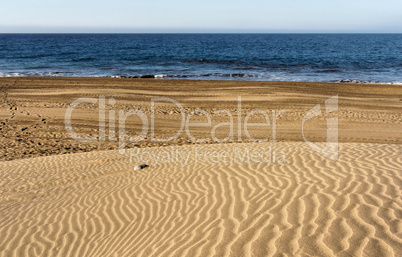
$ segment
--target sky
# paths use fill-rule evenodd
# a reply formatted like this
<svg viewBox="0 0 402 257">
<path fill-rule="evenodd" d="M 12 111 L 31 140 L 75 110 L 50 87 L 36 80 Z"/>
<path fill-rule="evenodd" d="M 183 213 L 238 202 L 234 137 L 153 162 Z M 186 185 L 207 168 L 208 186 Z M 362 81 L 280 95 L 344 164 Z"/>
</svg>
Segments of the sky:
<svg viewBox="0 0 402 257">
<path fill-rule="evenodd" d="M 402 33 L 402 0 L 397 0 L 263 0 L 205 0 L 201 1 L 187 0 L 84 0 L 3 0 L 0 9 L 0 33 Z"/>
</svg>

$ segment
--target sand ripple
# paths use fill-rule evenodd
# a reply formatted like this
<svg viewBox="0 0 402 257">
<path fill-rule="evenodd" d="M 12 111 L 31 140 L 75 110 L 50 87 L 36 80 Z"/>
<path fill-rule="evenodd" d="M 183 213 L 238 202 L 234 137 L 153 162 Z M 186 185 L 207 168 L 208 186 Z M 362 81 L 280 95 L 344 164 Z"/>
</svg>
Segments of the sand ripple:
<svg viewBox="0 0 402 257">
<path fill-rule="evenodd" d="M 120 155 L 115 151 L 96 152 L 0 162 L 0 256 L 280 256 L 356 256 L 402 256 L 402 252 L 401 145 L 353 143 L 340 144 L 340 161 L 334 162 L 323 158 L 301 143 L 277 143 L 276 148 L 286 153 L 286 163 L 239 162 L 232 158 L 226 163 L 190 159 L 188 165 L 184 166 L 180 163 L 148 163 L 154 165 L 142 170 L 134 171 L 127 155 Z M 234 151 L 236 146 L 243 150 L 248 147 L 262 151 L 268 148 L 269 144 L 230 144 L 226 145 L 205 145 L 203 151 Z M 197 146 L 181 146 L 180 150 L 190 152 Z M 149 148 L 153 152 L 157 153 L 167 148 Z"/>
</svg>

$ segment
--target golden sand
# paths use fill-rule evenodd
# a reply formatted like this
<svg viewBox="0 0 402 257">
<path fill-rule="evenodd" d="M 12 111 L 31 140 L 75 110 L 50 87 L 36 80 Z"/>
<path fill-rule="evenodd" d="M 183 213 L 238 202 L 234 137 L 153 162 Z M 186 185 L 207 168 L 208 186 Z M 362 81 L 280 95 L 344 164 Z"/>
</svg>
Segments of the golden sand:
<svg viewBox="0 0 402 257">
<path fill-rule="evenodd" d="M 402 87 L 397 85 L 328 84 L 277 82 L 248 82 L 59 78 L 1 78 L 0 82 L 2 101 L 0 107 L 1 136 L 0 189 L 0 256 L 402 256 L 402 244 L 401 155 Z M 243 135 L 226 143 L 194 144 L 184 134 L 169 143 L 154 143 L 148 137 L 131 151 L 119 154 L 117 141 L 90 143 L 74 142 L 65 131 L 64 122 L 65 110 L 71 102 L 80 97 L 99 98 L 99 94 L 117 101 L 111 110 L 139 109 L 149 116 L 151 97 L 169 96 L 182 104 L 187 114 L 197 108 L 212 114 L 214 125 L 228 119 L 211 113 L 219 109 L 227 109 L 236 115 L 238 95 L 242 97 L 242 120 L 249 110 L 260 109 L 269 113 L 273 110 L 287 110 L 277 121 L 276 143 L 272 137 L 271 129 L 257 128 L 250 132 L 257 138 L 269 135 L 269 143 L 252 143 Z M 325 158 L 308 147 L 301 135 L 301 120 L 308 110 L 336 94 L 339 98 L 339 159 L 335 161 Z M 82 136 L 98 135 L 98 106 L 82 105 L 74 111 L 73 126 Z M 174 135 L 181 115 L 173 104 L 160 104 L 156 112 L 156 135 L 160 137 Z M 305 137 L 318 144 L 326 140 L 326 120 L 334 114 L 325 114 L 312 121 L 305 128 Z M 202 138 L 209 138 L 210 130 L 196 127 L 191 133 Z M 132 134 L 140 129 L 139 120 L 127 121 L 127 128 Z M 148 167 L 135 171 L 133 167 L 146 161 Z M 225 137 L 227 130 L 217 132 L 218 137 Z M 197 116 L 194 121 L 203 122 L 205 117 Z M 181 158 L 186 152 L 190 158 Z M 254 122 L 262 121 L 257 117 Z"/>
</svg>

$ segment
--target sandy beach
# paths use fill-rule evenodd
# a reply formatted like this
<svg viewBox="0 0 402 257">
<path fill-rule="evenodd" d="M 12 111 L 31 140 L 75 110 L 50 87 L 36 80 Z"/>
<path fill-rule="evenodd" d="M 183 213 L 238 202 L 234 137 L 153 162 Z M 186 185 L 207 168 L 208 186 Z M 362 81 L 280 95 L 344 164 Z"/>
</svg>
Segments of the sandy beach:
<svg viewBox="0 0 402 257">
<path fill-rule="evenodd" d="M 151 79 L 74 78 L 23 77 L 19 78 L 0 78 L 0 256 L 402 256 L 402 203 L 401 199 L 402 141 L 402 85 L 287 82 L 173 80 Z M 338 156 L 332 160 L 311 148 L 306 141 L 323 148 L 327 142 L 329 122 L 337 119 Z M 126 152 L 119 152 L 121 129 L 124 123 L 126 135 L 139 136 L 144 127 L 144 117 L 150 125 L 141 141 L 135 142 L 124 141 Z M 86 138 L 92 137 L 92 142 L 80 142 L 71 137 L 66 128 L 66 112 L 76 100 L 86 98 L 73 109 L 70 122 L 76 134 Z M 155 142 L 154 138 L 172 137 L 180 128 L 184 118 L 196 124 L 169 142 Z M 250 126 L 248 134 L 242 131 L 247 123 L 267 123 L 267 126 Z M 337 99 L 337 108 L 328 105 L 328 99 Z M 145 169 L 133 170 L 138 164 L 148 164 Z M 100 129 L 100 116 L 105 118 L 104 130 Z M 219 126 L 211 135 L 211 127 L 227 122 L 225 126 Z M 206 127 L 196 123 L 206 123 L 208 114 L 212 119 Z M 124 116 L 132 110 L 141 116 Z M 195 143 L 188 134 L 204 141 Z M 172 99 L 181 105 L 168 102 L 167 98 Z M 233 118 L 233 134 L 229 128 Z M 316 115 L 306 119 L 308 112 Z M 103 104 L 105 113 L 98 111 Z M 152 109 L 152 101 L 159 98 Z"/>
<path fill-rule="evenodd" d="M 249 128 L 250 136 L 254 138 L 267 138 L 269 142 L 275 141 L 272 136 L 274 112 L 276 117 L 276 142 L 297 142 L 304 141 L 302 134 L 302 119 L 310 109 L 319 104 L 322 108 L 322 114 L 308 121 L 305 125 L 305 135 L 311 142 L 326 142 L 326 118 L 336 115 L 339 120 L 339 142 L 395 144 L 401 144 L 402 140 L 402 85 L 395 85 L 283 82 L 167 80 L 147 79 L 74 78 L 26 77 L 20 78 L 0 78 L 0 113 L 1 139 L 0 160 L 9 160 L 39 156 L 100 150 L 118 149 L 118 140 L 109 137 L 108 119 L 110 110 L 115 110 L 115 137 L 118 137 L 119 111 L 139 110 L 147 116 L 149 127 L 147 137 L 135 144 L 126 143 L 128 148 L 137 144 L 141 147 L 192 144 L 193 143 L 184 131 L 173 141 L 160 143 L 151 141 L 151 98 L 164 97 L 174 100 L 182 105 L 185 119 L 193 112 L 199 109 L 208 113 L 211 117 L 211 126 L 224 122 L 229 122 L 229 115 L 213 113 L 219 110 L 227 110 L 234 120 L 233 139 L 226 142 L 250 142 L 244 132 L 238 138 L 238 117 L 241 117 L 242 131 L 246 116 L 253 110 L 262 110 L 268 114 L 270 126 Z M 155 138 L 164 138 L 174 136 L 180 128 L 182 118 L 178 106 L 168 101 L 157 101 L 155 105 Z M 77 142 L 66 132 L 65 121 L 65 114 L 69 105 L 79 98 L 90 98 L 98 100 L 96 104 L 82 103 L 74 109 L 72 120 L 73 129 L 83 137 L 99 137 L 99 96 L 104 98 L 106 123 L 105 140 L 89 144 Z M 138 117 L 132 116 L 126 120 L 127 134 L 133 136 L 139 135 L 142 128 L 142 122 Z M 210 127 L 193 126 L 190 134 L 201 139 L 210 139 L 208 143 L 214 143 Z M 335 95 L 339 97 L 338 111 L 333 114 L 326 114 L 324 105 L 325 100 Z M 229 128 L 226 126 L 216 130 L 217 138 L 222 139 L 228 136 Z M 206 116 L 196 114 L 190 119 L 192 123 L 207 121 Z M 266 122 L 262 115 L 253 115 L 249 122 Z M 241 99 L 240 109 L 237 102 L 239 95 Z M 114 99 L 114 105 L 109 104 L 109 99 Z"/>
</svg>

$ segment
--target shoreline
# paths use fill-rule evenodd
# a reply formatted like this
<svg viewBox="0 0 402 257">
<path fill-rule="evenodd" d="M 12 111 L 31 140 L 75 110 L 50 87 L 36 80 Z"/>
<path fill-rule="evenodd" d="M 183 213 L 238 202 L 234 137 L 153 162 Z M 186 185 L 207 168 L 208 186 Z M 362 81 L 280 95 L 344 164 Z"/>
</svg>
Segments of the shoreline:
<svg viewBox="0 0 402 257">
<path fill-rule="evenodd" d="M 193 77 L 184 75 L 183 77 L 179 77 L 174 75 L 156 74 L 151 74 L 147 75 L 138 75 L 128 76 L 124 75 L 106 76 L 39 76 L 27 76 L 23 75 L 19 76 L 0 76 L 0 79 L 15 78 L 39 78 L 72 79 L 124 79 L 157 80 L 180 80 L 199 81 L 212 82 L 216 81 L 235 82 L 249 82 L 284 83 L 305 83 L 328 84 L 356 84 L 379 85 L 402 85 L 402 82 L 396 81 L 383 82 L 377 81 L 368 81 L 356 79 L 344 79 L 333 81 L 298 81 L 276 80 L 268 80 L 228 79 L 207 79 L 198 77 L 194 75 L 194 79 Z M 237 74 L 233 74 L 236 76 L 233 76 L 235 79 Z"/>
</svg>

